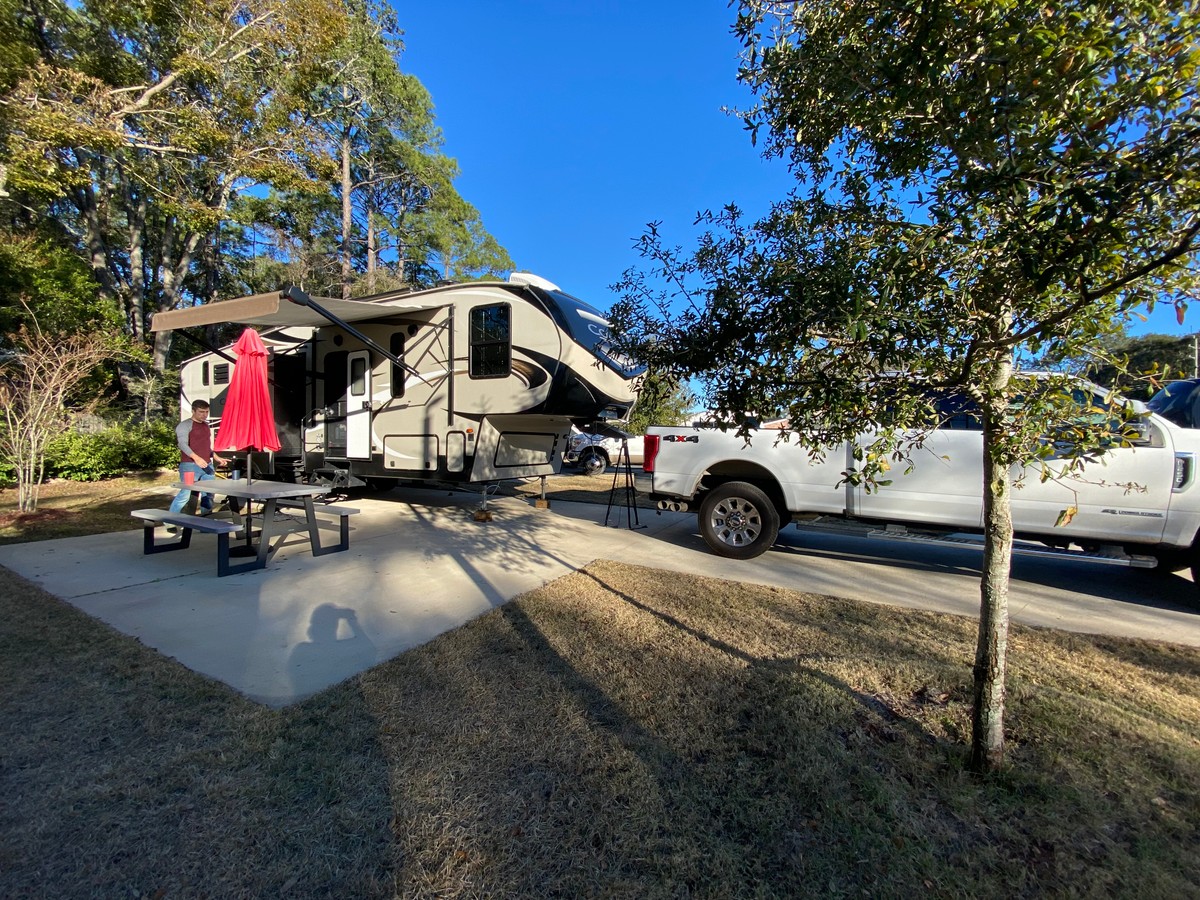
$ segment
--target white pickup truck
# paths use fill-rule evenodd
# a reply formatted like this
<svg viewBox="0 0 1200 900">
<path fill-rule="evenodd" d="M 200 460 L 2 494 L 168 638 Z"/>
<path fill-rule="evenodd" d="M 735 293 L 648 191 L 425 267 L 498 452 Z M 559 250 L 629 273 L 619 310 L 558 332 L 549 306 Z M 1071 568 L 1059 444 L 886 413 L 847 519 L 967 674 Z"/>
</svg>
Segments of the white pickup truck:
<svg viewBox="0 0 1200 900">
<path fill-rule="evenodd" d="M 823 461 L 813 462 L 795 435 L 780 441 L 780 432 L 762 429 L 753 433 L 749 444 L 737 434 L 706 427 L 650 427 L 644 438 L 643 470 L 651 476 L 651 496 L 661 510 L 698 511 L 703 539 L 716 554 L 745 560 L 762 554 L 774 543 L 781 525 L 792 522 L 906 540 L 925 540 L 980 545 L 971 535 L 982 532 L 982 432 L 977 418 L 963 413 L 948 417 L 912 455 L 912 472 L 897 464 L 889 474 L 892 484 L 871 490 L 843 483 L 843 473 L 854 466 L 852 443 L 829 449 Z M 1191 564 L 1195 580 L 1200 584 L 1200 492 L 1196 469 L 1200 446 L 1200 431 L 1183 428 L 1147 411 L 1139 419 L 1137 444 L 1110 449 L 1078 475 L 1042 480 L 1040 468 L 1013 471 L 1012 511 L 1019 553 L 1086 558 L 1098 562 L 1149 568 L 1163 562 L 1176 568 Z M 1064 510 L 1078 509 L 1067 524 L 1057 524 Z M 1049 462 L 1052 471 L 1062 471 L 1067 462 Z"/>
</svg>

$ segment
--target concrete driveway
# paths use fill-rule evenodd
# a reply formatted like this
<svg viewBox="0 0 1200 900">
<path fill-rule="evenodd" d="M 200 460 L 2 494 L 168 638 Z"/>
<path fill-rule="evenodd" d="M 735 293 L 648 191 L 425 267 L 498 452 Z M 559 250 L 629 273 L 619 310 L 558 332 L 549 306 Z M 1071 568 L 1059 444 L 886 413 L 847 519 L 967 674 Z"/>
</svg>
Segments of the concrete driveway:
<svg viewBox="0 0 1200 900">
<path fill-rule="evenodd" d="M 266 569 L 218 579 L 214 536 L 196 534 L 188 551 L 143 557 L 140 530 L 0 547 L 0 563 L 111 626 L 260 702 L 277 707 L 293 703 L 448 631 L 520 594 L 601 558 L 683 572 L 967 615 L 977 614 L 979 554 L 969 550 L 920 546 L 786 529 L 774 549 L 753 562 L 729 561 L 709 553 L 699 536 L 694 515 L 639 512 L 644 529 L 628 530 L 623 510 L 617 527 L 604 527 L 605 505 L 553 501 L 553 510 L 538 510 L 521 498 L 492 499 L 493 522 L 480 523 L 472 518 L 478 494 L 399 487 L 382 497 L 352 500 L 363 513 L 353 518 L 350 551 L 313 559 L 302 534 L 289 535 Z M 1078 563 L 1017 559 L 1010 605 L 1016 622 L 1200 645 L 1200 608 L 1191 605 L 1192 581 L 1181 576 Z"/>
</svg>

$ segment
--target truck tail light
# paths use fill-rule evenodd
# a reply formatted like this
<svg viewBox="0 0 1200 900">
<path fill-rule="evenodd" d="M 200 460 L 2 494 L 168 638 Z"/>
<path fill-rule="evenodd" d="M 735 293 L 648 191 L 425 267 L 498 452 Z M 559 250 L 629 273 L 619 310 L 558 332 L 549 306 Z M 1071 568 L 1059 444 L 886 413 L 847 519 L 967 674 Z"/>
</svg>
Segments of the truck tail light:
<svg viewBox="0 0 1200 900">
<path fill-rule="evenodd" d="M 1196 461 L 1194 453 L 1176 453 L 1175 457 L 1172 490 L 1177 493 L 1189 485 L 1195 476 Z"/>
<path fill-rule="evenodd" d="M 657 435 L 645 435 L 643 438 L 643 472 L 653 475 L 654 471 L 655 459 L 660 447 L 660 437 Z"/>
</svg>

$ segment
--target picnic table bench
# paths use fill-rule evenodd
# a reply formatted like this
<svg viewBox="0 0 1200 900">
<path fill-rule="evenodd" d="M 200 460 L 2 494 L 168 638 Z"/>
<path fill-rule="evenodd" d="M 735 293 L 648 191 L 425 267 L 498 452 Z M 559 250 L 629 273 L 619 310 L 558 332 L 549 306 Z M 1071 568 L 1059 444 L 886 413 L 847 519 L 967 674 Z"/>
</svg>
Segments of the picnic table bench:
<svg viewBox="0 0 1200 900">
<path fill-rule="evenodd" d="M 261 480 L 206 479 L 195 483 L 175 483 L 174 488 L 261 503 L 261 535 L 251 525 L 253 514 L 251 504 L 246 504 L 244 525 L 241 512 L 236 506 L 230 505 L 233 522 L 155 509 L 133 510 L 131 515 L 142 520 L 144 529 L 144 552 L 148 554 L 188 548 L 192 531 L 216 534 L 218 538 L 218 575 L 223 576 L 265 567 L 269 556 L 274 550 L 271 540 L 276 531 L 277 513 L 281 507 L 303 509 L 305 527 L 313 556 L 348 550 L 349 546 L 349 517 L 360 511 L 351 507 L 314 504 L 313 497 L 326 491 L 324 487 Z M 318 525 L 320 511 L 340 518 L 339 542 L 327 546 L 321 546 Z M 153 529 L 159 524 L 174 525 L 184 530 L 179 541 L 167 543 L 156 543 Z M 247 546 L 230 549 L 229 534 L 244 533 Z M 230 564 L 230 556 L 253 555 L 254 559 L 242 564 Z M 257 548 L 251 545 L 255 535 L 260 537 Z"/>
<path fill-rule="evenodd" d="M 131 516 L 142 521 L 144 537 L 144 555 L 187 549 L 190 545 L 193 531 L 215 534 L 218 539 L 218 576 L 234 574 L 257 567 L 257 560 L 237 565 L 230 565 L 229 536 L 242 530 L 242 526 L 232 522 L 158 509 L 140 509 L 131 511 Z M 163 543 L 156 542 L 155 530 L 158 525 L 173 525 L 181 529 L 179 540 Z"/>
</svg>

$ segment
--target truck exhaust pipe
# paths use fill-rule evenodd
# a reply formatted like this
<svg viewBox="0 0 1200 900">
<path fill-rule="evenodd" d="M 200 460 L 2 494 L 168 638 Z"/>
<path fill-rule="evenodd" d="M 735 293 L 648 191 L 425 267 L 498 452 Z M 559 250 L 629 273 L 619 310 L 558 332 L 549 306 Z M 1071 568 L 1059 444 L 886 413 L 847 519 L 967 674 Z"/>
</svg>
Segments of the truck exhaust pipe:
<svg viewBox="0 0 1200 900">
<path fill-rule="evenodd" d="M 657 510 L 662 511 L 681 512 L 686 510 L 686 504 L 678 501 L 661 500 L 657 502 Z"/>
</svg>

